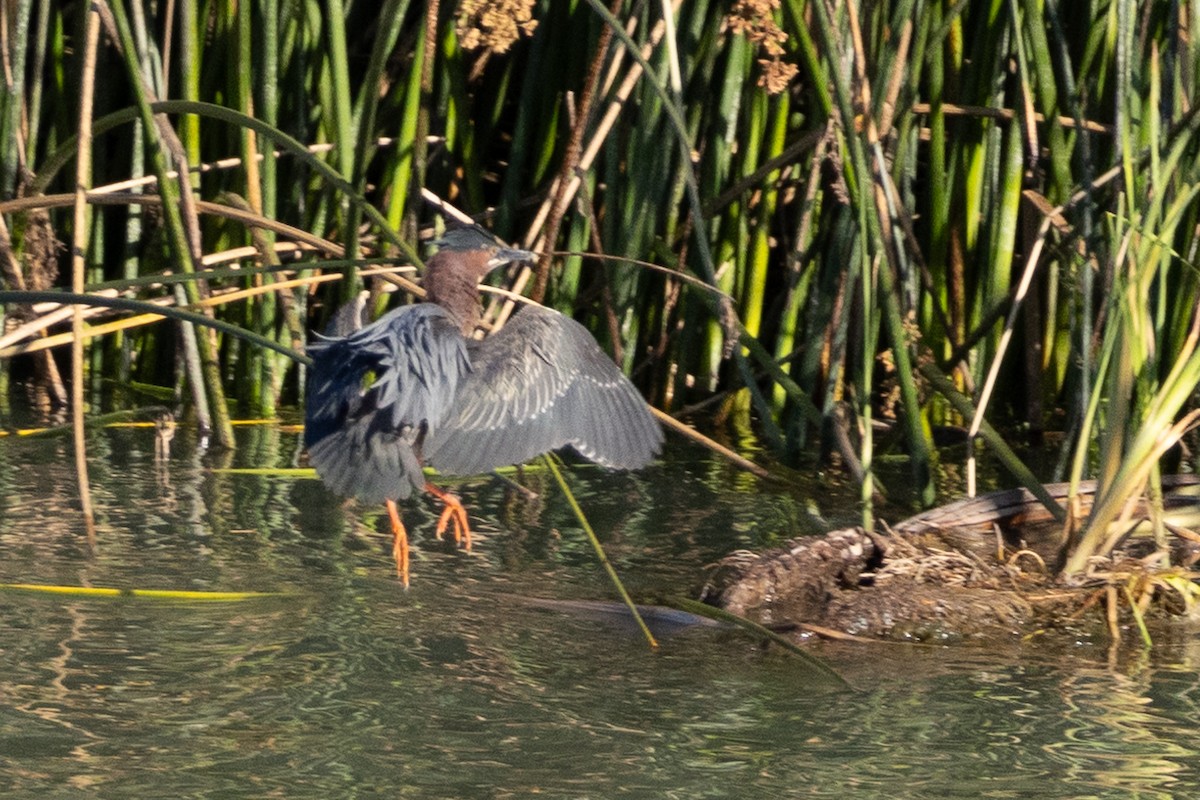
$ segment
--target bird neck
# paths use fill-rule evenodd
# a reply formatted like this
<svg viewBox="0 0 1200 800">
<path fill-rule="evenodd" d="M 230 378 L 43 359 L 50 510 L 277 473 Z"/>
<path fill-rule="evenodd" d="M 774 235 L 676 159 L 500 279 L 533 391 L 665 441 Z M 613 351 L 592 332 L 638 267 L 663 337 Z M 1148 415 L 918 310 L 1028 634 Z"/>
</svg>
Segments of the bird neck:
<svg viewBox="0 0 1200 800">
<path fill-rule="evenodd" d="M 455 269 L 457 265 L 441 258 L 439 253 L 430 260 L 423 284 L 426 291 L 426 301 L 439 305 L 452 315 L 459 324 L 464 336 L 470 336 L 481 319 L 481 304 L 477 286 L 479 276 L 469 269 Z"/>
</svg>

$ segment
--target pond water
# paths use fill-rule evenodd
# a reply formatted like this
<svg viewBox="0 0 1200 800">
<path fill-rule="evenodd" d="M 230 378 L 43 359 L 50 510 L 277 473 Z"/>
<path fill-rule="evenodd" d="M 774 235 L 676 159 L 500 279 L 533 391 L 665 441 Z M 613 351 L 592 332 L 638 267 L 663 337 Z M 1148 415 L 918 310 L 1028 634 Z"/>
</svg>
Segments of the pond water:
<svg viewBox="0 0 1200 800">
<path fill-rule="evenodd" d="M 241 447 L 231 458 L 202 453 L 181 433 L 166 464 L 155 465 L 152 430 L 107 430 L 90 437 L 93 490 L 100 519 L 98 552 L 89 554 L 82 534 L 68 440 L 0 439 L 0 582 L 133 588 L 272 592 L 270 597 L 220 604 L 0 591 L 0 792 L 6 798 L 87 797 L 481 797 L 1180 798 L 1200 796 L 1200 762 L 1193 736 L 1200 700 L 1200 652 L 1184 633 L 1147 654 L 1129 650 L 1113 655 L 1097 644 L 926 647 L 896 644 L 812 643 L 808 648 L 847 678 L 852 691 L 829 684 L 799 661 L 725 628 L 696 626 L 664 631 L 660 651 L 650 652 L 636 633 L 587 607 L 553 602 L 609 599 L 611 589 L 566 505 L 543 474 L 524 477 L 541 495 L 532 500 L 491 477 L 457 485 L 479 534 L 470 556 L 432 540 L 436 508 L 421 501 L 405 509 L 414 544 L 412 586 L 406 592 L 395 579 L 381 510 L 344 504 L 312 480 L 224 473 L 222 467 L 293 466 L 300 450 L 297 434 L 275 427 L 241 428 Z M 568 476 L 632 593 L 639 598 L 693 593 L 708 562 L 737 547 L 754 547 L 854 520 L 851 492 L 799 481 L 786 491 L 746 477 L 690 448 L 676 445 L 659 464 L 632 476 L 573 465 Z"/>
</svg>

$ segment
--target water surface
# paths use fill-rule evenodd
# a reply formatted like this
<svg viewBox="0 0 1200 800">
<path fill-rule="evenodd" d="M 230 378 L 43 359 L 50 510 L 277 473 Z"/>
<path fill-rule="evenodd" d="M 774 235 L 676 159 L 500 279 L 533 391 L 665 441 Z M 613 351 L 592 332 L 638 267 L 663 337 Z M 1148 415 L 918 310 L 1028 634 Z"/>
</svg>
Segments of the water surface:
<svg viewBox="0 0 1200 800">
<path fill-rule="evenodd" d="M 1147 656 L 1131 650 L 1112 655 L 1096 644 L 932 647 L 815 643 L 810 647 L 855 686 L 850 692 L 821 681 L 799 663 L 729 630 L 698 626 L 671 633 L 654 654 L 629 629 L 577 608 L 555 610 L 538 601 L 608 599 L 612 592 L 566 506 L 542 474 L 523 478 L 541 494 L 533 500 L 490 478 L 458 485 L 478 533 L 471 556 L 432 540 L 435 506 L 412 503 L 405 511 L 414 542 L 413 583 L 406 592 L 395 579 L 381 510 L 344 504 L 313 481 L 213 472 L 213 466 L 293 466 L 300 448 L 296 434 L 268 427 L 240 430 L 242 447 L 229 459 L 203 453 L 181 436 L 168 463 L 155 465 L 151 430 L 112 430 L 92 437 L 92 481 L 101 520 L 98 553 L 87 552 L 77 509 L 69 441 L 0 439 L 0 581 L 137 588 L 274 592 L 274 597 L 233 603 L 189 603 L 0 592 L 0 790 L 4 797 L 531 797 L 1179 798 L 1200 796 L 1193 729 L 1200 695 L 1196 647 L 1184 633 Z M 633 476 L 577 466 L 569 474 L 612 559 L 638 598 L 693 592 L 707 563 L 734 548 L 760 546 L 854 520 L 852 494 L 835 486 L 798 483 L 785 491 L 745 477 L 691 449 L 676 446 L 661 463 Z"/>
</svg>

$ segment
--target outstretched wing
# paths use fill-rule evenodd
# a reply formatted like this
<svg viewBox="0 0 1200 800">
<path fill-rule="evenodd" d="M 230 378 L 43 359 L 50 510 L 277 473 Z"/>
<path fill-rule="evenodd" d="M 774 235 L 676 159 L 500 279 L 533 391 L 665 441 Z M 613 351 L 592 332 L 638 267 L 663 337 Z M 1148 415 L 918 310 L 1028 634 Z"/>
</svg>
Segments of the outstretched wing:
<svg viewBox="0 0 1200 800">
<path fill-rule="evenodd" d="M 368 502 L 405 498 L 425 484 L 417 454 L 423 439 L 436 431 L 452 404 L 464 375 L 470 371 L 465 339 L 446 311 L 433 304 L 417 304 L 392 311 L 376 322 L 344 338 L 328 339 L 310 344 L 308 350 L 314 361 L 310 374 L 306 405 L 305 442 L 314 468 L 329 487 L 340 494 L 355 495 Z"/>
<path fill-rule="evenodd" d="M 472 370 L 461 385 L 451 414 L 437 431 L 431 433 L 423 447 L 427 461 L 439 471 L 450 474 L 475 474 L 528 460 L 540 454 L 569 445 L 586 458 L 609 467 L 636 468 L 646 465 L 660 450 L 663 434 L 642 397 L 581 324 L 552 310 L 530 306 L 519 313 L 499 332 L 471 348 Z"/>
</svg>

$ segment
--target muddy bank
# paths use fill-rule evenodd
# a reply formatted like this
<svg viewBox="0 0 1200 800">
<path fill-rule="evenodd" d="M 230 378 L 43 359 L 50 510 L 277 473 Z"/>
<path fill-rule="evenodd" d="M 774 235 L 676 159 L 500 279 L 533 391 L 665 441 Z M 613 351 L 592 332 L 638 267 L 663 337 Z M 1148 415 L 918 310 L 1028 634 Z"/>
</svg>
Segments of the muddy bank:
<svg viewBox="0 0 1200 800">
<path fill-rule="evenodd" d="M 737 552 L 723 560 L 708 578 L 703 600 L 776 629 L 817 626 L 848 634 L 881 638 L 939 641 L 1026 634 L 1048 628 L 1095 629 L 1103 634 L 1130 614 L 1130 596 L 1146 614 L 1168 616 L 1188 611 L 1176 581 L 1190 582 L 1187 572 L 1200 554 L 1200 544 L 1188 536 L 1190 528 L 1174 524 L 1169 543 L 1172 580 L 1165 580 L 1153 539 L 1145 534 L 1145 508 L 1135 508 L 1125 523 L 1131 533 L 1112 558 L 1097 562 L 1088 577 L 1072 586 L 1065 586 L 1052 575 L 1062 537 L 1062 527 L 1027 490 L 1009 490 L 949 504 L 905 520 L 883 533 L 851 528 L 791 541 L 787 547 L 761 553 Z M 1166 479 L 1164 505 L 1169 516 L 1190 521 L 1200 512 L 1200 478 L 1188 475 Z M 1080 511 L 1086 514 L 1095 486 L 1085 485 L 1079 495 Z M 1045 487 L 1055 498 L 1066 498 L 1066 484 Z"/>
</svg>

